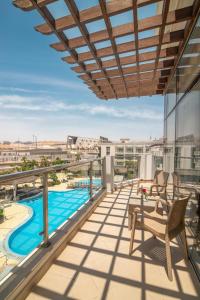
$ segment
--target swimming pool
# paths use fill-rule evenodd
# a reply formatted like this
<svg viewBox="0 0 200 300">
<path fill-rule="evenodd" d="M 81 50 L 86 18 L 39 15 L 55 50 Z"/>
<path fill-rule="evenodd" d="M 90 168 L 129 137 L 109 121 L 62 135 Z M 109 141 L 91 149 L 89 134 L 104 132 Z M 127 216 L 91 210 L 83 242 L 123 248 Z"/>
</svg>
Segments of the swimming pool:
<svg viewBox="0 0 200 300">
<path fill-rule="evenodd" d="M 98 187 L 98 186 L 102 185 L 102 180 L 99 178 L 93 178 L 92 180 L 92 184 Z M 90 179 L 82 179 L 84 180 L 80 180 L 75 183 L 79 184 L 88 185 L 90 184 Z"/>
<path fill-rule="evenodd" d="M 39 245 L 42 241 L 43 236 L 40 234 L 43 230 L 43 205 L 42 196 L 38 196 L 33 199 L 29 199 L 20 201 L 20 204 L 27 206 L 32 209 L 32 215 L 28 221 L 13 231 L 8 240 L 8 246 L 11 251 L 19 255 L 27 255 Z M 53 232 L 86 202 L 89 198 L 89 193 L 87 188 L 83 189 L 79 189 L 61 192 L 52 191 L 48 193 L 48 212 L 49 226 L 48 231 L 50 235 Z"/>
</svg>

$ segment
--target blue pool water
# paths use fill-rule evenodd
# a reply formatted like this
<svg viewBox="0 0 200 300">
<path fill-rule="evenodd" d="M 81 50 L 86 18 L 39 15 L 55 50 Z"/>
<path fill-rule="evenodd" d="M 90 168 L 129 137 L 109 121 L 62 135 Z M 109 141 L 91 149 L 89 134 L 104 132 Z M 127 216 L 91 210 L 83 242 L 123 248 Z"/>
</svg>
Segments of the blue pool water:
<svg viewBox="0 0 200 300">
<path fill-rule="evenodd" d="M 92 181 L 93 185 L 98 186 L 100 186 L 102 183 L 100 178 L 95 178 L 94 180 L 94 177 Z M 84 179 L 77 182 L 80 184 L 84 184 L 89 185 L 90 184 L 90 180 L 88 179 Z"/>
<path fill-rule="evenodd" d="M 11 250 L 17 254 L 22 255 L 27 255 L 40 244 L 42 240 L 42 235 L 39 234 L 43 231 L 43 207 L 42 196 L 39 196 L 32 199 L 20 201 L 20 203 L 31 208 L 32 208 L 33 214 L 31 218 L 24 224 L 15 230 L 10 236 L 8 240 L 8 245 Z M 49 235 L 54 231 L 75 212 L 77 211 L 79 207 L 85 203 L 89 198 L 89 193 L 87 188 L 61 192 L 55 192 L 53 191 L 48 193 L 48 207 L 49 229 Z"/>
</svg>

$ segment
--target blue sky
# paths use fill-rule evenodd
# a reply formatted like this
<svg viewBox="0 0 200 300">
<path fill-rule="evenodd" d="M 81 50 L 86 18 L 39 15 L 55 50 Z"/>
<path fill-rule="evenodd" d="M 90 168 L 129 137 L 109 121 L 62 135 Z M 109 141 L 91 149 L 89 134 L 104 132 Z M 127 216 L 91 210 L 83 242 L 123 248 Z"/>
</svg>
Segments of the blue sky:
<svg viewBox="0 0 200 300">
<path fill-rule="evenodd" d="M 104 101 L 98 99 L 76 75 L 70 68 L 71 67 L 60 59 L 68 53 L 60 53 L 49 47 L 49 44 L 56 42 L 56 37 L 52 35 L 44 36 L 34 30 L 34 26 L 44 22 L 37 12 L 24 12 L 14 7 L 9 0 L 0 0 L 0 34 L 1 38 L 0 59 L 0 140 L 31 140 L 33 133 L 37 135 L 39 140 L 47 139 L 64 140 L 68 134 L 95 137 L 102 135 L 116 140 L 122 137 L 129 137 L 133 139 L 146 139 L 150 137 L 161 137 L 163 133 L 163 98 L 159 96 L 146 97 Z M 63 16 L 63 3 L 58 1 L 58 5 L 48 6 L 55 17 Z M 90 4 L 97 4 L 96 0 L 75 1 L 80 8 L 86 8 Z M 150 6 L 149 10 L 139 12 L 140 18 L 152 15 L 155 8 Z M 130 15 L 126 14 L 121 20 L 129 19 Z M 94 31 L 98 30 L 98 23 L 94 29 L 89 29 Z M 116 18 L 111 21 L 116 25 Z"/>
</svg>

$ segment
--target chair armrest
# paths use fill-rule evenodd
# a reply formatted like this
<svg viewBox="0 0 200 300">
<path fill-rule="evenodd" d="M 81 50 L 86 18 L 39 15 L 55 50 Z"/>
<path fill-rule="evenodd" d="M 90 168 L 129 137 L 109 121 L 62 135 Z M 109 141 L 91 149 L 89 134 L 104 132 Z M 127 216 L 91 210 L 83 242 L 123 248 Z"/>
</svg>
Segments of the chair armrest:
<svg viewBox="0 0 200 300">
<path fill-rule="evenodd" d="M 158 199 L 156 199 L 156 204 L 154 210 L 155 211 L 159 210 L 158 209 L 159 203 L 161 203 L 163 207 L 164 206 L 167 206 L 169 209 L 171 206 L 171 204 L 166 200 L 164 200 L 160 198 Z"/>
<path fill-rule="evenodd" d="M 133 209 L 133 213 L 135 213 L 136 214 L 141 212 L 141 210 L 137 207 Z"/>
<path fill-rule="evenodd" d="M 139 179 L 138 183 L 139 182 L 148 183 L 149 182 L 153 182 L 153 180 L 151 179 Z"/>
<path fill-rule="evenodd" d="M 164 185 L 158 184 L 154 184 L 150 187 L 163 187 L 161 188 L 166 187 L 168 186 L 165 184 Z"/>
</svg>

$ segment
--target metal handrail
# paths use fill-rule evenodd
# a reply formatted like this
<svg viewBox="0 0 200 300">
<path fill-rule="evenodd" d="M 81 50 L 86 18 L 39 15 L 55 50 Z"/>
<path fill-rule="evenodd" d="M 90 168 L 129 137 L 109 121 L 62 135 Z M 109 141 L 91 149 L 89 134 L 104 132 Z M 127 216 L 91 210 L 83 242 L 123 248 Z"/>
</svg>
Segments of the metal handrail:
<svg viewBox="0 0 200 300">
<path fill-rule="evenodd" d="M 96 159 L 84 161 L 80 161 L 80 162 L 66 164 L 56 165 L 48 167 L 34 169 L 34 170 L 18 172 L 4 175 L 0 175 L 0 185 L 10 181 L 13 180 L 25 178 L 29 176 L 36 176 L 41 175 L 55 171 L 59 171 L 70 168 L 78 166 L 80 166 L 88 164 L 92 162 L 98 161 L 102 161 L 102 158 L 98 159 Z"/>
<path fill-rule="evenodd" d="M 89 164 L 90 182 L 90 200 L 93 200 L 92 189 L 92 178 L 93 162 L 98 161 L 103 161 L 103 159 L 99 158 L 101 159 L 96 159 L 67 164 L 56 165 L 48 167 L 40 168 L 28 171 L 19 172 L 0 176 L 0 185 L 5 185 L 10 181 L 18 179 L 26 178 L 26 177 L 42 175 L 43 195 L 43 229 L 42 233 L 43 235 L 43 239 L 42 246 L 47 248 L 50 244 L 49 240 L 48 227 L 48 177 L 48 173 L 52 172 L 53 171 L 60 171 L 66 169 L 70 169 L 70 168 L 84 165 Z"/>
<path fill-rule="evenodd" d="M 175 155 L 175 158 L 182 159 L 194 159 L 198 158 L 196 159 L 200 158 L 199 154 L 198 156 L 189 157 L 183 156 L 179 156 Z"/>
</svg>

